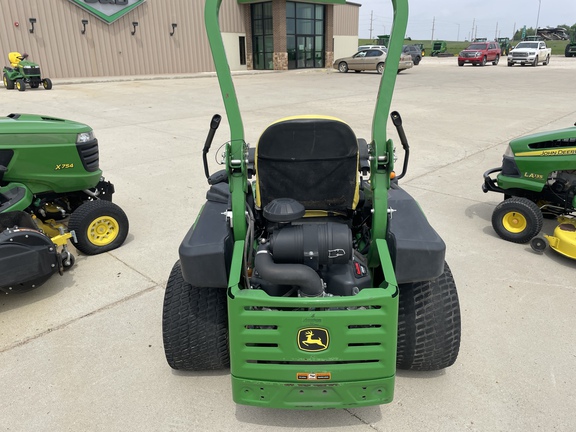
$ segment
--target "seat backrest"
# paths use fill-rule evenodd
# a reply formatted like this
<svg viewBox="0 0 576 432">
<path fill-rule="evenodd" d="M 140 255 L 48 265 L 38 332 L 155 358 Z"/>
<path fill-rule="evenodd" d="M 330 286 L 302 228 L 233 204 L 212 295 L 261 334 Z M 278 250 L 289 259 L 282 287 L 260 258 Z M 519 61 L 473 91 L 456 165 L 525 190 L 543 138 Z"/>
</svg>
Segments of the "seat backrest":
<svg viewBox="0 0 576 432">
<path fill-rule="evenodd" d="M 20 61 L 19 57 L 21 57 L 21 54 L 18 52 L 10 52 L 8 55 L 9 60 L 10 64 L 12 67 L 16 67 Z"/>
<path fill-rule="evenodd" d="M 358 144 L 355 134 L 346 123 L 334 117 L 318 116 L 301 116 L 281 119 L 268 127 L 260 137 L 256 150 L 256 205 L 262 208 L 274 199 L 281 198 L 291 198 L 300 202 L 308 210 L 318 210 L 332 212 L 343 212 L 348 209 L 354 209 L 358 201 L 359 188 L 358 171 Z"/>
</svg>

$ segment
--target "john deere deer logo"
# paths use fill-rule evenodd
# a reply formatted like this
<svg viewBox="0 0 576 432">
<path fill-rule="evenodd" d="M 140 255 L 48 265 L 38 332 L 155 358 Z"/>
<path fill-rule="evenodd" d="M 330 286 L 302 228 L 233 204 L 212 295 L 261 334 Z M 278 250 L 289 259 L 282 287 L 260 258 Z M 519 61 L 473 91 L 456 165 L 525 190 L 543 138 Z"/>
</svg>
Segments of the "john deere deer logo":
<svg viewBox="0 0 576 432">
<path fill-rule="evenodd" d="M 327 330 L 322 328 L 303 328 L 298 333 L 298 346 L 300 350 L 312 352 L 327 350 L 329 343 L 329 335 Z"/>
</svg>

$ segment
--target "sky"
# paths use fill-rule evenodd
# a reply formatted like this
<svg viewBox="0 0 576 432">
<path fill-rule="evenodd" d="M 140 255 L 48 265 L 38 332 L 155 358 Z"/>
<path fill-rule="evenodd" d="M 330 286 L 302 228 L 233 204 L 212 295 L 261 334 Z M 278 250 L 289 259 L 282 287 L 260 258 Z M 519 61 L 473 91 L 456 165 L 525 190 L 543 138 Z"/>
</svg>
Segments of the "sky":
<svg viewBox="0 0 576 432">
<path fill-rule="evenodd" d="M 551 26 L 555 27 L 562 24 L 572 25 L 576 23 L 576 0 L 412 0 L 408 0 L 409 10 L 407 37 L 420 40 L 468 40 L 472 37 L 484 37 L 491 39 L 498 37 L 512 37 L 514 30 L 520 29 L 525 25 L 530 28 Z M 390 33 L 392 22 L 392 4 L 390 0 L 347 0 L 351 2 L 361 4 L 359 22 L 359 38 L 367 38 Z"/>
</svg>

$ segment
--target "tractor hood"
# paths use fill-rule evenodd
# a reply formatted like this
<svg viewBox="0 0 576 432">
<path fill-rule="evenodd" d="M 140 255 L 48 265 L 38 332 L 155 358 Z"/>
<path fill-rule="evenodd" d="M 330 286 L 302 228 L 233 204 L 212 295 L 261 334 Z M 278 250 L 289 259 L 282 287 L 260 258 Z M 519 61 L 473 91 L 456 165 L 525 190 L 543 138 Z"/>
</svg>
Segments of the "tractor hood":
<svg viewBox="0 0 576 432">
<path fill-rule="evenodd" d="M 77 134 L 85 132 L 89 132 L 93 129 L 84 124 L 73 121 L 46 116 L 33 114 L 11 114 L 6 117 L 0 118 L 0 135 L 11 134 Z"/>
<path fill-rule="evenodd" d="M 576 154 L 576 127 L 570 127 L 568 128 L 552 131 L 543 132 L 517 138 L 510 141 L 510 146 L 515 156 L 529 156 L 544 155 L 543 152 L 554 152 L 546 155 L 550 156 L 557 155 L 566 155 L 568 150 L 572 154 Z"/>
</svg>

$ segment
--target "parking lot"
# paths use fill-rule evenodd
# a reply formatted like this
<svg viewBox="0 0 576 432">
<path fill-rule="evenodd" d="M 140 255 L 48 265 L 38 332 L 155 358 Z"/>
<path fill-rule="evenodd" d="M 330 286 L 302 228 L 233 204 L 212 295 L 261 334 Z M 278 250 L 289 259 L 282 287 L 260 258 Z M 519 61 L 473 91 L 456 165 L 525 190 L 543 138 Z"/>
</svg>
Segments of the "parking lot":
<svg viewBox="0 0 576 432">
<path fill-rule="evenodd" d="M 296 412 L 235 405 L 232 400 L 229 371 L 194 373 L 172 372 L 164 358 L 161 329 L 162 296 L 171 267 L 178 258 L 177 247 L 202 206 L 207 187 L 202 166 L 202 149 L 213 113 L 225 114 L 214 74 L 171 77 L 150 77 L 101 80 L 54 80 L 54 90 L 0 91 L 0 116 L 15 112 L 44 114 L 84 122 L 93 128 L 100 144 L 100 166 L 117 190 L 113 200 L 125 210 L 131 223 L 127 242 L 115 251 L 95 256 L 77 255 L 76 265 L 61 277 L 56 275 L 42 287 L 21 296 L 0 296 L 0 431 L 286 431 L 323 430 L 362 431 L 569 431 L 575 429 L 576 371 L 576 262 L 549 251 L 537 256 L 528 246 L 502 241 L 491 228 L 491 213 L 503 196 L 482 193 L 482 172 L 499 165 L 508 140 L 519 136 L 573 125 L 576 121 L 576 59 L 554 56 L 547 67 L 507 67 L 504 61 L 497 65 L 458 67 L 456 58 L 424 58 L 419 65 L 398 75 L 392 107 L 401 113 L 412 152 L 408 172 L 401 184 L 418 200 L 429 220 L 447 244 L 447 258 L 458 287 L 462 317 L 462 344 L 457 362 L 445 371 L 430 373 L 398 372 L 393 403 L 358 409 Z M 266 126 L 281 117 L 298 114 L 334 115 L 349 123 L 359 137 L 370 138 L 373 110 L 380 76 L 375 73 L 339 73 L 333 69 L 237 74 L 235 81 L 247 139 L 253 146 Z M 217 133 L 209 156 L 212 171 L 219 169 L 214 157 L 220 144 L 230 139 L 225 121 Z M 401 147 L 393 126 L 389 123 L 388 135 Z M 545 220 L 544 231 L 551 234 L 555 221 Z"/>
</svg>

